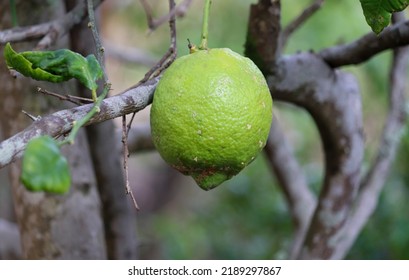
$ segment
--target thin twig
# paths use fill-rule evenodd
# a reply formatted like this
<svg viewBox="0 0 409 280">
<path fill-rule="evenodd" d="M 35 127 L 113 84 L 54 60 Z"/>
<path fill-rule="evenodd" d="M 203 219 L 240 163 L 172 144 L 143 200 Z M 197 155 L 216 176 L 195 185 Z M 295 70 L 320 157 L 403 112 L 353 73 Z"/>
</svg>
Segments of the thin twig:
<svg viewBox="0 0 409 280">
<path fill-rule="evenodd" d="M 155 147 L 152 138 L 149 122 L 148 122 L 144 124 L 135 124 L 132 128 L 127 131 L 128 133 L 128 137 L 127 141 L 128 147 L 128 151 L 130 154 L 137 153 L 143 151 L 151 151 L 155 150 Z"/>
<path fill-rule="evenodd" d="M 284 28 L 281 35 L 280 40 L 280 50 L 283 50 L 289 38 L 293 33 L 295 31 L 307 21 L 313 15 L 320 9 L 325 0 L 316 0 L 308 7 L 297 17 Z"/>
<path fill-rule="evenodd" d="M 37 120 L 41 119 L 41 116 L 37 116 L 37 117 L 23 110 L 22 111 L 23 115 L 24 114 L 33 121 L 37 121 Z"/>
<path fill-rule="evenodd" d="M 67 101 L 77 105 L 81 105 L 91 103 L 94 101 L 92 99 L 86 98 L 70 95 L 63 95 L 38 87 L 37 90 L 37 92 L 54 97 L 55 97 L 63 101 Z"/>
<path fill-rule="evenodd" d="M 176 25 L 175 14 L 169 19 L 170 35 L 170 46 L 167 52 L 163 56 L 158 63 L 154 66 L 145 74 L 144 78 L 131 88 L 136 87 L 140 84 L 144 83 L 150 79 L 151 77 L 154 78 L 158 77 L 161 73 L 164 70 L 175 60 L 177 55 L 176 36 Z M 175 6 L 175 0 L 169 0 L 169 10 L 173 10 Z M 127 127 L 127 131 L 129 131 L 136 113 L 134 113 Z"/>
<path fill-rule="evenodd" d="M 175 59 L 177 55 L 176 36 L 176 26 L 175 17 L 174 15 L 170 18 L 169 22 L 170 32 L 170 46 L 168 50 L 163 56 L 158 63 L 154 66 L 146 73 L 144 77 L 139 83 L 141 83 L 145 82 L 150 78 L 159 76 L 163 70 L 165 70 Z M 175 1 L 173 0 L 169 0 L 169 6 L 171 10 L 175 7 Z"/>
<path fill-rule="evenodd" d="M 171 37 L 171 42 L 169 50 L 167 52 L 157 64 L 145 74 L 145 77 L 137 84 L 143 83 L 150 79 L 152 75 L 154 78 L 159 76 L 161 72 L 165 69 L 173 62 L 176 57 L 176 34 L 175 15 L 173 15 L 169 21 Z M 124 158 L 124 164 L 126 184 L 126 190 L 127 194 L 130 194 L 133 201 L 136 209 L 139 209 L 134 196 L 131 189 L 129 185 L 128 166 L 127 160 L 129 156 L 129 152 L 128 147 L 127 140 L 130 128 L 134 119 L 136 112 L 134 112 L 129 123 L 126 125 L 126 116 L 123 116 L 122 121 L 122 138 Z M 172 11 L 175 6 L 175 0 L 169 0 L 169 10 Z M 141 2 L 144 3 L 144 1 Z"/>
<path fill-rule="evenodd" d="M 141 3 L 143 8 L 144 8 L 147 19 L 147 21 L 149 29 L 153 29 L 152 28 L 154 25 L 153 21 L 154 23 L 153 13 L 151 8 L 147 1 L 143 0 L 140 0 Z"/>
<path fill-rule="evenodd" d="M 140 209 L 133 194 L 129 181 L 129 172 L 128 163 L 129 153 L 127 139 L 128 135 L 127 130 L 127 126 L 126 115 L 122 116 L 122 128 L 123 158 L 123 163 L 125 174 L 125 181 L 126 187 L 125 185 L 126 194 L 131 196 L 135 209 L 139 211 Z"/>
<path fill-rule="evenodd" d="M 182 17 L 185 15 L 188 8 L 192 2 L 194 0 L 185 0 L 177 6 L 176 6 L 170 10 L 170 12 L 164 15 L 157 19 L 154 19 L 153 16 L 152 10 L 147 1 L 143 0 L 140 0 L 143 7 L 146 13 L 149 30 L 149 32 L 152 32 L 160 26 L 171 19 L 171 18 L 176 16 L 178 17 Z"/>
</svg>

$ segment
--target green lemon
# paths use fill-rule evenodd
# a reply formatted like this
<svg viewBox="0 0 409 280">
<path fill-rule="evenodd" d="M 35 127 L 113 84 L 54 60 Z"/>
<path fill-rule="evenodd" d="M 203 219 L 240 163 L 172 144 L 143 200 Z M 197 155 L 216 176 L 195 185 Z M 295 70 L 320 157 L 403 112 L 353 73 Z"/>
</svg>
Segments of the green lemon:
<svg viewBox="0 0 409 280">
<path fill-rule="evenodd" d="M 201 188 L 207 190 L 214 188 L 235 175 L 255 159 L 266 143 L 272 119 L 272 99 L 266 82 L 261 72 L 252 61 L 226 48 L 219 49 L 200 50 L 179 58 L 165 71 L 156 89 L 151 110 L 151 130 L 154 143 L 159 153 L 166 162 L 184 174 L 192 176 Z"/>
</svg>

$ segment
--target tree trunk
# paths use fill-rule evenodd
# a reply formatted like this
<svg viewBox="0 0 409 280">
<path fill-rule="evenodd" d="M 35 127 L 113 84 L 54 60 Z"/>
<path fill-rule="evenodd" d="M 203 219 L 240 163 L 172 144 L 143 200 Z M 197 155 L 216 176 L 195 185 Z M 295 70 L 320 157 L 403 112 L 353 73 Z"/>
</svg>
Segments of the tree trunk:
<svg viewBox="0 0 409 280">
<path fill-rule="evenodd" d="M 108 259 L 137 259 L 137 251 L 136 218 L 135 211 L 130 204 L 130 199 L 125 192 L 125 182 L 123 173 L 122 154 L 122 147 L 121 142 L 118 136 L 119 132 L 116 127 L 113 120 L 109 120 L 102 123 L 86 127 L 87 140 L 91 143 L 90 148 L 91 156 L 95 169 L 95 173 L 102 204 Z M 95 53 L 96 49 L 90 29 L 87 26 L 88 21 L 86 19 L 83 23 L 76 26 L 71 30 L 71 49 L 84 55 Z M 79 84 L 78 90 L 79 96 L 90 98 L 90 91 Z M 78 0 L 66 0 L 67 9 L 71 9 L 77 4 Z M 102 88 L 102 83 L 98 86 Z"/>
<path fill-rule="evenodd" d="M 10 178 L 17 221 L 20 229 L 23 252 L 23 257 L 30 259 L 106 259 L 103 224 L 101 214 L 100 204 L 93 167 L 90 157 L 88 144 L 84 132 L 78 135 L 74 145 L 63 147 L 63 152 L 66 156 L 70 165 L 72 180 L 70 192 L 64 195 L 57 195 L 42 193 L 34 193 L 27 191 L 20 182 L 21 165 L 19 160 L 10 165 Z M 12 78 L 3 60 L 0 60 L 0 81 L 2 85 L 2 91 L 0 91 L 0 123 L 3 133 L 6 138 L 11 136 L 25 128 L 31 121 L 20 111 L 24 110 L 35 116 L 46 114 L 61 108 L 61 101 L 40 95 L 35 93 L 35 87 L 40 86 L 56 92 L 74 92 L 73 83 L 65 83 L 61 85 L 52 85 L 48 83 L 42 83 L 23 77 Z M 65 11 L 63 1 L 16 1 L 19 25 L 26 25 L 48 21 L 62 15 Z M 0 12 L 0 29 L 11 28 L 9 0 L 0 0 L 0 6 L 4 7 Z M 27 50 L 35 48 L 35 42 L 25 44 L 14 44 L 16 51 Z M 67 41 L 61 40 L 57 48 L 67 47 Z"/>
</svg>

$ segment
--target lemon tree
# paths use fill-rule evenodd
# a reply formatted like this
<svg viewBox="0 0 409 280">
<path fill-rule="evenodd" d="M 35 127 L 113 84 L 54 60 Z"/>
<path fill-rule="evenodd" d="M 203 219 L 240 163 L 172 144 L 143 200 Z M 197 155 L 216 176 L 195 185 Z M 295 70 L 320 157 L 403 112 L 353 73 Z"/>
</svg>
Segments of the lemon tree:
<svg viewBox="0 0 409 280">
<path fill-rule="evenodd" d="M 236 53 L 227 48 L 207 49 L 207 27 L 205 27 L 202 37 L 204 40 L 198 50 L 192 47 L 192 53 L 177 59 L 165 72 L 159 83 L 155 92 L 151 110 L 151 127 L 154 144 L 164 160 L 172 166 L 184 174 L 192 176 L 200 187 L 206 190 L 212 189 L 235 175 L 255 159 L 266 143 L 272 119 L 272 99 L 265 79 L 261 72 L 251 60 Z M 207 16 L 205 7 L 205 25 L 207 26 Z"/>
</svg>

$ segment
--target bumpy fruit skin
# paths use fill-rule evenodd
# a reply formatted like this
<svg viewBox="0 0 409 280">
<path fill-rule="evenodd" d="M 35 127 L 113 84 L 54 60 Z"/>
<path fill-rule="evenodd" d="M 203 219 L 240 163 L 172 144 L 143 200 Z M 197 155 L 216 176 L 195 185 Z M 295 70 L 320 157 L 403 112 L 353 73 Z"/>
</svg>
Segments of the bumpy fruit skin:
<svg viewBox="0 0 409 280">
<path fill-rule="evenodd" d="M 266 82 L 261 72 L 252 61 L 226 48 L 220 49 L 201 50 L 179 58 L 166 70 L 156 89 L 151 110 L 151 130 L 155 146 L 164 160 L 169 164 L 184 174 L 192 176 L 200 187 L 205 190 L 214 188 L 238 173 L 255 159 L 266 143 L 272 119 L 272 99 Z"/>
</svg>

